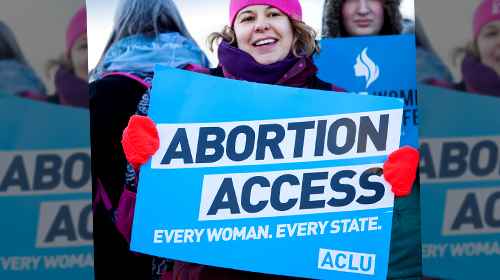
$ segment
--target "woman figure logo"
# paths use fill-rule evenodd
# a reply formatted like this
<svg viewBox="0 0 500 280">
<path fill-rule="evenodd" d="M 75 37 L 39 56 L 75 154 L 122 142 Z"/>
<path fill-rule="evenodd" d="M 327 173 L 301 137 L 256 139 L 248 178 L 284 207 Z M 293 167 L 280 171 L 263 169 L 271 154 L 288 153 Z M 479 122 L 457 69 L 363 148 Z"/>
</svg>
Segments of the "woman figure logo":
<svg viewBox="0 0 500 280">
<path fill-rule="evenodd" d="M 366 89 L 374 82 L 378 79 L 379 75 L 379 67 L 368 57 L 367 52 L 367 48 L 364 48 L 361 53 L 361 54 L 357 56 L 356 60 L 356 64 L 354 66 L 355 77 L 364 77 L 366 84 Z"/>
</svg>

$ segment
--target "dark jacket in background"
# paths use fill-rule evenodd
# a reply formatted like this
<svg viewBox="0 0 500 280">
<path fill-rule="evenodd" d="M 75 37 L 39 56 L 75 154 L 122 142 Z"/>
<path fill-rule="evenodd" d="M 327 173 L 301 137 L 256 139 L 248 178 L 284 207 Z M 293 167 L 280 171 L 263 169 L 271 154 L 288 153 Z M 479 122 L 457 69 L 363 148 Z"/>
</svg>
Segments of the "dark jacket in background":
<svg viewBox="0 0 500 280">
<path fill-rule="evenodd" d="M 121 145 L 121 135 L 128 122 L 130 116 L 136 112 L 138 103 L 147 89 L 140 81 L 122 76 L 108 74 L 114 72 L 119 72 L 134 75 L 142 79 L 148 78 L 152 75 L 154 66 L 158 64 L 175 67 L 190 63 L 206 64 L 207 60 L 204 54 L 191 39 L 187 38 L 176 32 L 164 32 L 155 37 L 136 35 L 125 37 L 113 44 L 106 52 L 100 62 L 91 74 L 91 78 L 94 82 L 89 85 L 90 103 L 90 118 L 93 184 L 93 198 L 95 198 L 96 179 L 99 178 L 114 207 L 116 207 L 123 191 L 127 164 Z M 96 279 L 157 279 L 165 269 L 157 266 L 161 259 L 139 254 L 132 253 L 129 248 L 129 243 L 117 229 L 114 218 L 100 203 L 94 214 L 94 267 Z"/>
<path fill-rule="evenodd" d="M 110 76 L 89 85 L 90 101 L 90 122 L 93 184 L 95 187 L 95 179 L 100 178 L 113 204 L 117 205 L 121 193 L 123 189 L 126 161 L 121 146 L 121 135 L 128 122 L 129 117 L 136 111 L 136 106 L 145 90 L 144 86 L 135 80 L 117 76 Z M 94 212 L 93 221 L 94 251 L 94 268 L 96 279 L 150 279 L 152 267 L 152 258 L 148 256 L 135 254 L 130 251 L 129 244 L 116 229 L 115 225 L 102 205 L 100 203 Z"/>
</svg>

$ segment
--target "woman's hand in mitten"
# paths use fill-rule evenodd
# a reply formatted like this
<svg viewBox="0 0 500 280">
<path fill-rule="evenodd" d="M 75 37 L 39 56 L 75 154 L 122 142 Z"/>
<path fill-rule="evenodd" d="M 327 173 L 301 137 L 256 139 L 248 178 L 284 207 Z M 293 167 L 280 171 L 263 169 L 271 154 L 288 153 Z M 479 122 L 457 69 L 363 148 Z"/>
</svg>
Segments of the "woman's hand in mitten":
<svg viewBox="0 0 500 280">
<path fill-rule="evenodd" d="M 417 170 L 419 162 L 419 154 L 418 150 L 409 146 L 405 146 L 393 152 L 389 155 L 383 166 L 383 172 L 385 180 L 392 186 L 392 190 L 396 197 L 408 196 L 412 191 L 412 187 L 417 175 Z"/>
<path fill-rule="evenodd" d="M 123 132 L 121 143 L 127 160 L 136 170 L 142 165 L 147 162 L 158 149 L 159 147 L 159 138 L 155 123 L 147 116 L 134 115 L 129 119 L 129 123 Z"/>
</svg>

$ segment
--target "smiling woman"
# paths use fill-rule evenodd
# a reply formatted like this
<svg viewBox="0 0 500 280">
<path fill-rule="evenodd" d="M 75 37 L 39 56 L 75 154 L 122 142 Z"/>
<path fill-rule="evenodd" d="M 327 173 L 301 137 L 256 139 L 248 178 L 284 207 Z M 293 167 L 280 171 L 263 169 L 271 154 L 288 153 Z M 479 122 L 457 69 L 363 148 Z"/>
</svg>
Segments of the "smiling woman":
<svg viewBox="0 0 500 280">
<path fill-rule="evenodd" d="M 166 51 L 156 52 L 159 48 L 153 46 L 149 55 L 142 55 L 139 51 L 144 50 L 143 42 L 158 42 L 141 34 L 142 40 L 135 40 L 136 35 L 131 39 L 123 38 L 130 48 L 137 46 L 138 53 L 125 52 L 127 60 L 122 64 L 118 64 L 117 56 L 111 56 L 110 65 L 121 65 L 126 70 L 107 67 L 89 87 L 91 99 L 90 106 L 91 119 L 94 178 L 100 182 L 103 190 L 111 194 L 112 203 L 120 207 L 119 217 L 125 217 L 116 227 L 125 240 L 129 241 L 138 179 L 138 168 L 149 160 L 160 147 L 158 137 L 159 127 L 147 115 L 150 94 L 146 83 L 154 74 L 150 65 L 165 57 Z M 302 21 L 302 9 L 299 0 L 230 0 L 229 19 L 223 33 L 214 33 L 210 38 L 211 46 L 217 46 L 218 67 L 209 69 L 185 60 L 175 66 L 188 70 L 225 78 L 265 84 L 339 92 L 344 90 L 319 79 L 312 56 L 318 49 L 313 29 Z M 282 279 L 274 275 L 266 275 L 174 261 L 164 270 L 158 268 L 161 264 L 154 261 L 154 278 L 159 274 L 176 279 Z M 109 224 L 105 210 L 94 214 L 94 238 L 100 233 L 101 243 L 95 242 L 95 248 L 109 248 L 113 237 L 102 237 L 114 230 L 105 231 Z M 148 3 L 165 7 L 165 13 L 172 16 L 175 6 L 166 0 L 123 0 L 138 5 Z M 150 279 L 144 271 L 131 271 L 134 266 L 125 266 L 126 278 L 137 272 L 138 279 Z M 281 141 L 270 136 L 263 140 L 261 146 L 274 148 Z M 393 164 L 400 174 L 416 174 L 408 165 Z M 231 159 L 246 159 L 247 151 L 239 152 L 230 148 Z M 180 59 L 180 50 L 188 49 L 180 45 L 173 55 L 166 57 Z M 411 183 L 402 187 L 399 183 L 394 190 L 395 195 L 405 195 L 397 189 L 411 187 Z M 119 41 L 107 51 L 113 55 L 118 54 L 110 51 L 121 46 Z M 119 255 L 112 249 L 101 251 L 101 259 L 105 260 L 104 251 Z M 253 141 L 248 140 L 248 152 L 253 152 Z M 338 148 L 332 141 L 325 151 Z M 124 8 L 128 15 L 135 15 L 141 11 L 132 11 Z M 325 128 L 318 139 L 326 138 L 326 121 Z M 327 134 L 337 135 L 335 125 Z M 391 157 L 387 162 L 397 161 L 403 157 Z M 130 256 L 130 262 L 137 260 L 137 256 Z M 340 126 L 354 127 L 351 122 Z M 172 29 L 165 29 L 165 33 L 174 33 Z M 385 169 L 385 174 L 391 174 L 391 169 Z M 230 134 L 227 139 L 237 139 Z M 303 131 L 309 127 L 305 127 L 296 130 Z M 253 132 L 245 131 L 249 136 Z M 150 32 L 155 29 L 145 28 Z M 268 130 L 272 127 L 262 126 Z M 175 19 L 181 18 L 176 14 Z M 323 127 L 318 121 L 318 126 Z M 100 222 L 99 228 L 96 221 Z"/>
<path fill-rule="evenodd" d="M 229 23 L 221 33 L 214 33 L 208 38 L 211 46 L 218 46 L 217 54 L 219 59 L 219 67 L 210 69 L 186 68 L 215 76 L 266 84 L 332 91 L 344 91 L 331 84 L 317 78 L 317 69 L 311 56 L 318 48 L 315 39 L 315 32 L 306 23 L 302 22 L 302 9 L 298 0 L 283 1 L 279 0 L 232 0 L 230 4 Z M 159 135 L 163 130 L 148 117 L 135 115 L 130 118 L 127 128 L 117 137 L 122 137 L 123 150 L 117 151 L 119 153 L 123 152 L 132 167 L 137 168 L 146 163 L 159 149 Z M 281 279 L 271 275 L 264 275 L 200 265 L 188 264 L 177 260 L 174 264 L 173 279 Z M 390 156 L 387 162 L 397 161 L 392 166 L 398 170 L 393 172 L 389 168 L 385 169 L 384 178 L 389 182 L 396 182 L 389 174 L 403 174 L 402 176 L 409 179 L 407 183 L 394 185 L 393 191 L 397 197 L 410 194 L 418 159 L 416 150 L 406 147 L 393 152 L 403 156 Z M 276 150 L 271 153 L 278 152 L 276 148 L 284 135 L 284 128 L 263 125 L 264 131 L 270 128 L 276 137 L 270 139 L 266 136 L 260 146 Z M 228 157 L 239 162 L 250 157 L 254 146 L 254 138 L 240 155 L 233 148 L 229 149 Z M 178 140 L 172 141 L 161 163 L 169 165 L 174 156 L 180 154 L 176 147 L 181 144 Z M 177 139 L 185 138 L 185 131 L 174 134 Z M 249 139 L 257 133 L 246 130 L 246 134 Z M 149 100 L 149 93 L 144 93 L 142 100 Z M 337 148 L 331 140 L 330 152 Z M 326 126 L 320 133 L 324 138 L 326 131 Z M 192 163 L 192 159 L 185 153 L 187 161 Z M 200 139 L 208 139 L 210 132 Z M 328 129 L 335 135 L 336 129 Z M 207 150 L 201 146 L 197 151 Z M 240 127 L 242 134 L 245 127 Z M 223 131 L 217 130 L 222 135 Z M 223 137 L 217 137 L 219 141 Z M 260 160 L 259 154 L 256 159 Z"/>
<path fill-rule="evenodd" d="M 293 40 L 293 34 L 291 22 L 287 16 L 279 10 L 271 6 L 259 5 L 244 8 L 235 19 L 234 30 L 236 34 L 237 44 L 240 49 L 248 53 L 258 62 L 262 64 L 270 64 L 284 59 L 289 53 L 291 49 Z"/>
<path fill-rule="evenodd" d="M 261 5 L 254 5 L 256 6 L 246 8 L 231 20 L 232 26 L 225 26 L 222 32 L 215 32 L 209 35 L 208 41 L 210 46 L 210 50 L 214 51 L 214 46 L 224 41 L 228 42 L 232 47 L 237 47 L 251 55 L 258 63 L 266 65 L 285 59 L 291 52 L 295 57 L 312 55 L 315 51 L 319 51 L 319 48 L 315 41 L 316 33 L 312 27 L 293 17 L 289 17 L 281 11 L 271 6 Z"/>
<path fill-rule="evenodd" d="M 268 0 L 269 1 L 231 1 L 229 17 L 229 24 L 225 26 L 222 32 L 215 32 L 209 35 L 208 40 L 211 52 L 218 46 L 217 52 L 220 66 L 214 73 L 228 77 L 250 81 L 271 84 L 275 84 L 324 89 L 332 89 L 332 86 L 316 78 L 316 69 L 312 61 L 311 56 L 320 49 L 315 41 L 316 33 L 313 28 L 302 21 L 302 9 L 298 0 L 285 2 Z M 334 86 L 337 91 L 342 90 Z"/>
</svg>

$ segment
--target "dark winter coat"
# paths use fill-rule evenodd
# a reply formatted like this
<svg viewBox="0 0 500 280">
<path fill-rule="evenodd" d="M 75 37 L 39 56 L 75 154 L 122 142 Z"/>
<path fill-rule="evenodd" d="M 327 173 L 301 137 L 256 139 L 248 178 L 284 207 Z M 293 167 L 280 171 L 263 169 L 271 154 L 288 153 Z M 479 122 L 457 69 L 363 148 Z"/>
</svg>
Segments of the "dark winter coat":
<svg viewBox="0 0 500 280">
<path fill-rule="evenodd" d="M 97 188 L 96 179 L 99 178 L 112 205 L 116 207 L 124 190 L 125 172 L 127 164 L 121 145 L 121 135 L 131 115 L 135 113 L 139 102 L 147 89 L 140 80 L 148 78 L 151 74 L 155 64 L 159 64 L 176 67 L 190 63 L 206 64 L 206 57 L 193 41 L 175 32 L 166 32 L 154 37 L 139 35 L 126 37 L 113 44 L 106 52 L 101 61 L 92 74 L 91 80 L 98 79 L 89 85 L 90 102 L 89 106 L 90 116 L 93 187 L 93 202 L 95 198 Z M 102 203 L 96 204 L 93 212 L 94 233 L 94 270 L 96 279 L 158 279 L 160 272 L 165 270 L 164 263 L 157 263 L 161 259 L 143 255 L 135 254 L 130 251 L 128 242 L 117 229 L 114 216 Z M 111 72 L 122 72 L 132 74 L 140 78 L 136 80 L 129 77 L 112 75 L 104 76 Z"/>
</svg>

